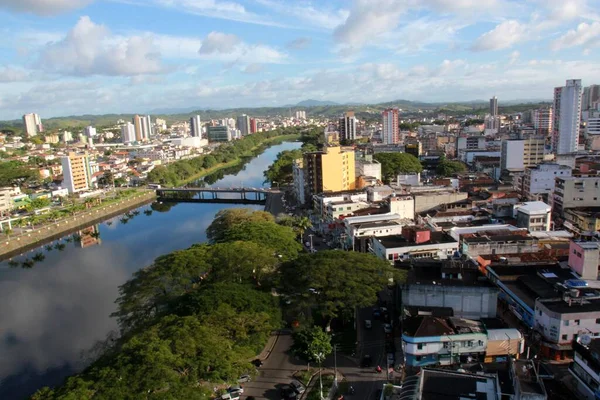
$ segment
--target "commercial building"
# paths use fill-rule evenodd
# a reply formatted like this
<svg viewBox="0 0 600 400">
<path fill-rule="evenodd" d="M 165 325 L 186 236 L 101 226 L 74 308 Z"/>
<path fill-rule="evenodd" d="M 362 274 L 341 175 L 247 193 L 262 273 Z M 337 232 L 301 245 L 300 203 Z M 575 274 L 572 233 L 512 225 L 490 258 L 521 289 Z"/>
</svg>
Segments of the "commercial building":
<svg viewBox="0 0 600 400">
<path fill-rule="evenodd" d="M 39 115 L 34 113 L 29 113 L 31 114 L 26 114 L 22 116 L 24 127 L 25 132 L 28 137 L 34 136 L 43 131 L 43 126 Z"/>
<path fill-rule="evenodd" d="M 490 115 L 494 117 L 498 116 L 498 101 L 496 96 L 495 96 L 490 99 Z"/>
<path fill-rule="evenodd" d="M 393 235 L 400 235 L 402 232 L 402 228 L 407 222 L 399 214 L 390 213 L 360 216 L 354 216 L 348 217 L 343 220 L 345 236 L 345 248 L 352 249 L 356 251 L 364 252 L 368 252 L 368 242 L 371 237 L 377 237 Z"/>
<path fill-rule="evenodd" d="M 566 86 L 555 88 L 554 95 L 553 135 L 552 139 L 553 149 L 554 153 L 558 155 L 573 153 L 578 150 L 579 136 L 579 130 L 581 115 L 581 102 L 582 88 L 580 79 L 566 80 Z"/>
<path fill-rule="evenodd" d="M 136 133 L 134 124 L 130 122 L 127 122 L 127 123 L 121 126 L 121 139 L 123 144 L 131 143 L 136 141 Z"/>
<path fill-rule="evenodd" d="M 63 184 L 68 190 L 70 194 L 76 193 L 82 191 L 88 190 L 92 188 L 92 175 L 88 153 L 78 154 L 72 152 L 61 158 L 63 173 Z"/>
<path fill-rule="evenodd" d="M 453 203 L 464 200 L 468 198 L 468 193 L 462 192 L 446 187 L 440 188 L 440 190 L 422 191 L 415 191 L 415 187 L 411 187 L 411 193 L 413 194 L 415 203 L 415 213 L 420 213 L 431 209 L 443 204 Z"/>
<path fill-rule="evenodd" d="M 483 277 L 477 267 L 470 262 L 458 259 L 450 259 L 441 261 L 425 260 L 415 260 L 412 267 L 408 272 L 406 283 L 400 284 L 400 308 L 404 311 L 402 315 L 410 315 L 409 309 L 417 309 L 416 314 L 427 312 L 434 316 L 441 316 L 443 310 L 448 310 L 451 316 L 478 320 L 484 318 L 495 318 L 497 310 L 498 289 Z"/>
<path fill-rule="evenodd" d="M 254 118 L 250 118 L 250 133 L 252 134 L 258 132 L 258 124 L 256 119 Z"/>
<path fill-rule="evenodd" d="M 415 258 L 423 258 L 446 259 L 452 257 L 458 250 L 458 242 L 444 232 L 432 232 L 425 228 L 404 226 L 402 231 L 402 235 L 393 235 L 381 237 L 375 237 L 371 238 L 370 251 L 376 256 L 393 264 L 396 261 L 405 261 Z"/>
<path fill-rule="evenodd" d="M 522 171 L 526 168 L 536 166 L 544 161 L 545 149 L 545 139 L 539 139 L 529 138 L 527 139 L 504 140 L 502 143 L 501 152 L 501 161 L 500 165 L 502 170 L 515 171 Z"/>
<path fill-rule="evenodd" d="M 600 338 L 594 338 L 587 334 L 583 334 L 574 341 L 573 346 L 574 353 L 573 358 L 573 363 L 570 364 L 569 369 L 570 374 L 575 377 L 577 383 L 578 397 L 587 400 L 596 400 L 600 395 Z"/>
<path fill-rule="evenodd" d="M 355 140 L 357 137 L 357 131 L 356 133 L 357 125 L 357 121 L 355 115 L 353 111 L 348 111 L 339 121 L 339 125 L 338 129 L 340 134 L 340 140 L 347 140 L 345 141 Z"/>
<path fill-rule="evenodd" d="M 310 201 L 313 195 L 325 192 L 335 192 L 353 190 L 355 189 L 355 164 L 354 151 L 346 151 L 338 146 L 335 147 L 325 147 L 324 151 L 308 152 L 303 154 L 303 162 L 305 177 L 305 191 L 306 200 Z"/>
<path fill-rule="evenodd" d="M 406 219 L 413 220 L 415 217 L 415 207 L 414 198 L 409 195 L 393 195 L 386 199 L 390 212 L 399 215 L 402 219 Z"/>
<path fill-rule="evenodd" d="M 582 101 L 582 111 L 586 111 L 592 109 L 596 109 L 598 104 L 600 103 L 600 85 L 591 85 L 584 88 L 583 92 Z"/>
<path fill-rule="evenodd" d="M 250 118 L 248 115 L 244 114 L 242 115 L 237 117 L 236 122 L 236 126 L 237 128 L 240 132 L 242 137 L 247 135 L 251 133 L 250 128 Z"/>
<path fill-rule="evenodd" d="M 84 128 L 84 135 L 88 138 L 94 138 L 97 134 L 96 128 L 92 126 L 88 126 Z"/>
<path fill-rule="evenodd" d="M 194 137 L 198 137 L 201 138 L 202 136 L 202 128 L 201 119 L 199 115 L 196 115 L 190 118 L 190 136 Z"/>
<path fill-rule="evenodd" d="M 386 144 L 396 144 L 400 143 L 399 118 L 399 112 L 398 108 L 392 108 L 382 111 L 382 121 L 383 125 L 382 134 L 382 142 Z"/>
<path fill-rule="evenodd" d="M 543 109 L 537 109 L 532 112 L 532 119 L 533 125 L 535 130 L 538 135 L 548 135 L 552 133 L 553 129 L 553 108 L 545 108 Z"/>
<path fill-rule="evenodd" d="M 335 201 L 327 203 L 325 221 L 328 222 L 332 222 L 343 217 L 351 215 L 356 211 L 362 209 L 368 208 L 370 206 L 369 203 L 362 201 L 351 201 L 343 200 L 341 201 Z"/>
<path fill-rule="evenodd" d="M 525 228 L 531 232 L 534 231 L 549 231 L 551 222 L 551 207 L 546 203 L 539 201 L 525 202 L 521 205 L 516 205 L 515 207 L 517 223 L 517 227 Z"/>
<path fill-rule="evenodd" d="M 362 158 L 356 158 L 355 160 L 356 174 L 355 172 L 356 177 L 362 176 L 367 177 L 371 177 L 375 178 L 381 182 L 382 177 L 381 172 L 381 164 L 375 160 L 370 155 Z"/>
<path fill-rule="evenodd" d="M 541 199 L 551 201 L 555 185 L 555 178 L 560 177 L 570 177 L 572 173 L 572 169 L 567 166 L 551 163 L 546 163 L 525 169 L 522 188 L 514 188 L 518 191 L 522 191 L 523 196 L 530 200 L 536 200 Z"/>
<path fill-rule="evenodd" d="M 478 321 L 454 317 L 444 318 L 429 316 L 417 316 L 404 319 L 402 326 L 402 348 L 406 367 L 416 367 L 446 365 L 452 365 L 470 361 L 470 362 L 483 361 L 485 357 L 485 353 L 487 346 L 487 332 L 484 325 Z"/>
<path fill-rule="evenodd" d="M 562 214 L 565 219 L 563 224 L 568 230 L 584 236 L 594 236 L 598 230 L 600 232 L 600 207 L 588 207 L 584 208 L 565 209 Z"/>
<path fill-rule="evenodd" d="M 574 271 L 583 279 L 597 281 L 599 276 L 600 254 L 600 242 L 572 241 L 570 243 L 569 251 L 568 266 Z"/>
<path fill-rule="evenodd" d="M 462 135 L 456 139 L 456 154 L 458 155 L 461 150 L 486 150 L 486 141 L 485 137 L 480 135 L 474 136 L 466 136 Z"/>
<path fill-rule="evenodd" d="M 305 178 L 303 164 L 303 159 L 295 159 L 292 164 L 293 182 L 293 186 L 294 194 L 296 199 L 299 204 L 306 204 L 305 187 Z"/>
<path fill-rule="evenodd" d="M 553 212 L 563 215 L 565 209 L 583 207 L 595 207 L 599 205 L 600 191 L 600 177 L 572 177 L 557 177 L 555 187 L 553 194 Z"/>
<path fill-rule="evenodd" d="M 232 139 L 230 129 L 226 126 L 209 126 L 207 129 L 207 134 L 209 142 L 227 142 Z"/>
<path fill-rule="evenodd" d="M 10 213 L 15 207 L 13 200 L 13 197 L 17 196 L 21 194 L 20 187 L 2 187 L 0 190 L 0 216 Z"/>
</svg>

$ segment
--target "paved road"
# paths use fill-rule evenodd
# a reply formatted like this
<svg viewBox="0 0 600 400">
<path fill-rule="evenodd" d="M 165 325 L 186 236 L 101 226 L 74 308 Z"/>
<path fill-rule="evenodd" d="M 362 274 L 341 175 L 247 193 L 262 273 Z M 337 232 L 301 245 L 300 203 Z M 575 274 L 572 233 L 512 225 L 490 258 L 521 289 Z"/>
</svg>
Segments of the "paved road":
<svg viewBox="0 0 600 400">
<path fill-rule="evenodd" d="M 263 365 L 259 369 L 259 375 L 252 381 L 244 384 L 244 398 L 247 396 L 253 396 L 258 399 L 280 400 L 279 391 L 280 387 L 291 382 L 293 373 L 303 368 L 306 368 L 306 364 L 294 358 L 291 354 L 290 348 L 292 344 L 292 339 L 290 334 L 281 334 L 278 339 L 269 358 L 264 361 Z"/>
</svg>

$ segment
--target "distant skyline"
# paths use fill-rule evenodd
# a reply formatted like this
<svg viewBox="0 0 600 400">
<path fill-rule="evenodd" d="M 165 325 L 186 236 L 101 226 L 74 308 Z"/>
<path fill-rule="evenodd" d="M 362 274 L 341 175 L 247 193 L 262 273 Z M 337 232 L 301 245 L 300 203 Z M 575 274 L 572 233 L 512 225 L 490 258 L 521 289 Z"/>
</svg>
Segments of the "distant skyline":
<svg viewBox="0 0 600 400">
<path fill-rule="evenodd" d="M 552 98 L 554 87 L 562 86 L 567 79 L 581 79 L 584 86 L 600 82 L 600 17 L 595 0 L 357 0 L 349 1 L 215 0 L 0 0 L 1 33 L 0 50 L 0 120 L 15 119 L 33 111 L 43 118 L 83 114 L 138 113 L 167 108 L 228 108 L 288 105 L 307 99 L 338 102 L 375 103 L 402 99 L 431 102 L 455 102 L 498 97 L 499 105 L 512 99 Z"/>
</svg>

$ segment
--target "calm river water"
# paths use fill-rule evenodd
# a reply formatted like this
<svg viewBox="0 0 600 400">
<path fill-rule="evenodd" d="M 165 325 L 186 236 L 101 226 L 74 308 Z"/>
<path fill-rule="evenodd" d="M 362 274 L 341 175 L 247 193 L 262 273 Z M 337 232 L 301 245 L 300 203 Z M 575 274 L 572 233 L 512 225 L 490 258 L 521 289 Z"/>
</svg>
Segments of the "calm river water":
<svg viewBox="0 0 600 400">
<path fill-rule="evenodd" d="M 262 206 L 243 206 L 216 204 L 181 203 L 156 211 L 149 205 L 141 207 L 128 215 L 117 217 L 80 232 L 81 240 L 74 240 L 69 236 L 14 259 L 20 266 L 0 261 L 0 399 L 19 399 L 27 397 L 40 387 L 59 384 L 66 376 L 82 369 L 94 345 L 105 338 L 109 332 L 117 329 L 116 321 L 108 316 L 114 311 L 119 286 L 129 279 L 133 272 L 152 263 L 156 257 L 206 240 L 205 231 L 218 211 L 225 208 L 244 207 L 262 209 Z M 278 152 L 299 147 L 301 143 L 284 143 L 269 148 L 258 157 L 253 159 L 238 173 L 226 176 L 212 185 L 223 187 L 242 185 L 254 187 L 262 187 L 263 172 L 274 160 Z"/>
</svg>

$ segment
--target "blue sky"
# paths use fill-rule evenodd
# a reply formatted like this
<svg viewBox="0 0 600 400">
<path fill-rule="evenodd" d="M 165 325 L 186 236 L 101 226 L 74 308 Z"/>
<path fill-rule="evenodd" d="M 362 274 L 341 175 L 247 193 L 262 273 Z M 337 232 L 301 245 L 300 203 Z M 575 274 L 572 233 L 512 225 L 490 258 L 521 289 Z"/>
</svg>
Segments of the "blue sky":
<svg viewBox="0 0 600 400">
<path fill-rule="evenodd" d="M 600 82 L 600 0 L 318 0 L 0 0 L 0 119 L 15 119 L 27 112 L 37 112 L 44 118 L 67 115 L 145 112 L 157 108 L 218 108 L 286 105 L 310 98 L 343 102 L 378 102 L 399 99 L 449 102 L 488 98 L 495 95 L 501 100 L 551 98 L 555 86 L 563 85 L 566 79 L 579 78 L 587 85 Z"/>
</svg>

